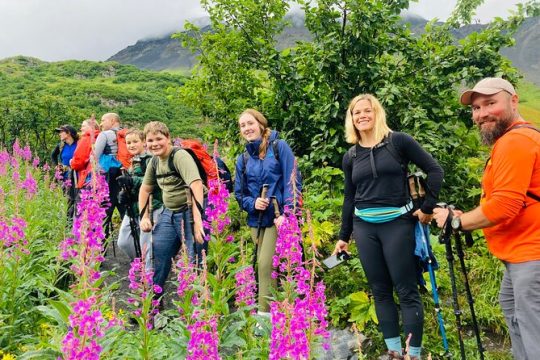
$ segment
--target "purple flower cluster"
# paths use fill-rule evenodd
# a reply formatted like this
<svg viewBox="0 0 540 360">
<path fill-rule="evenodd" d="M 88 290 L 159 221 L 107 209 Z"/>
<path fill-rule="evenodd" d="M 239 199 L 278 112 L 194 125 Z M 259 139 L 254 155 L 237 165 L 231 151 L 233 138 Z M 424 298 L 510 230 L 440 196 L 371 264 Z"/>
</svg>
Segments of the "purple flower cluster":
<svg viewBox="0 0 540 360">
<path fill-rule="evenodd" d="M 302 238 L 299 224 L 297 216 L 289 214 L 289 210 L 285 210 L 286 217 L 282 224 L 278 229 L 278 237 L 276 241 L 276 249 L 273 258 L 273 266 L 278 272 L 274 271 L 272 275 L 274 278 L 278 278 L 278 273 L 285 274 L 289 278 L 284 281 L 288 282 L 292 280 L 291 276 L 295 276 L 298 268 L 299 270 L 302 266 Z"/>
<path fill-rule="evenodd" d="M 154 294 L 158 294 L 162 293 L 162 288 L 158 285 L 153 285 L 153 271 L 147 270 L 143 261 L 139 258 L 135 258 L 131 265 L 128 277 L 130 282 L 129 287 L 132 292 L 132 297 L 128 298 L 128 303 L 135 304 L 139 303 L 142 306 L 133 311 L 133 314 L 138 317 L 142 317 L 145 325 L 148 330 L 151 330 L 153 326 L 151 320 L 158 312 L 159 300 L 154 299 Z M 150 301 L 150 306 L 146 305 Z"/>
<path fill-rule="evenodd" d="M 32 172 L 29 170 L 27 170 L 25 180 L 21 183 L 20 188 L 26 190 L 26 199 L 29 200 L 37 193 L 38 189 L 37 185 L 37 181 L 33 178 Z"/>
<path fill-rule="evenodd" d="M 230 225 L 231 221 L 229 216 L 227 216 L 229 193 L 227 190 L 226 185 L 219 179 L 213 179 L 209 181 L 208 201 L 208 205 L 205 210 L 206 218 L 204 221 L 204 225 L 205 229 L 209 230 L 206 240 L 209 240 L 210 233 L 217 234 L 222 233 L 226 226 Z"/>
<path fill-rule="evenodd" d="M 97 339 L 103 337 L 103 332 L 101 328 L 104 321 L 103 317 L 97 306 L 95 297 L 89 297 L 89 298 L 77 301 L 72 306 L 73 312 L 69 317 L 69 330 L 62 343 L 63 360 L 78 360 L 83 359 L 92 360 L 100 358 L 101 346 L 98 344 Z"/>
<path fill-rule="evenodd" d="M 271 311 L 272 329 L 270 345 L 270 359 L 290 358 L 295 359 L 310 359 L 312 343 L 317 339 L 329 339 L 328 324 L 326 320 L 327 312 L 325 305 L 325 285 L 321 282 L 314 282 L 314 271 L 307 270 L 302 262 L 302 238 L 298 218 L 293 215 L 287 214 L 283 223 L 278 229 L 278 236 L 273 264 L 282 276 L 281 279 L 282 283 L 293 284 L 294 288 L 286 295 L 284 300 L 271 303 Z M 274 272 L 273 276 L 277 279 L 278 273 Z M 328 344 L 324 342 L 323 347 L 327 348 Z"/>
<path fill-rule="evenodd" d="M 13 154 L 18 157 L 19 157 L 25 161 L 30 161 L 32 158 L 32 153 L 30 149 L 29 145 L 27 145 L 23 148 L 20 147 L 19 141 L 20 140 L 16 139 L 13 145 Z"/>
<path fill-rule="evenodd" d="M 195 264 L 190 263 L 186 253 L 184 251 L 182 256 L 176 264 L 177 272 L 177 279 L 178 285 L 177 290 L 177 294 L 180 299 L 185 300 L 185 296 L 191 296 L 190 302 L 193 306 L 197 306 L 200 303 L 198 294 L 194 292 L 194 284 L 198 277 L 198 270 Z M 185 317 L 184 311 L 180 306 L 179 311 L 181 317 Z"/>
<path fill-rule="evenodd" d="M 96 268 L 96 264 L 103 261 L 103 247 L 102 242 L 104 238 L 102 223 L 105 216 L 105 209 L 102 204 L 108 202 L 108 185 L 103 175 L 95 174 L 93 178 L 94 182 L 94 186 L 81 190 L 80 197 L 81 199 L 77 207 L 77 216 L 73 225 L 73 232 L 74 238 L 67 238 L 60 246 L 62 250 L 62 256 L 65 260 L 74 259 L 71 268 L 78 278 L 88 280 L 91 285 L 100 278 L 100 273 Z"/>
<path fill-rule="evenodd" d="M 0 150 L 0 176 L 5 176 L 7 173 L 8 165 L 10 165 L 11 160 L 11 156 L 6 150 L 2 150 L 1 152 Z"/>
<path fill-rule="evenodd" d="M 25 237 L 24 230 L 26 229 L 27 225 L 24 219 L 17 217 L 13 217 L 10 222 L 6 220 L 0 218 L 0 244 L 6 249 L 7 253 L 12 255 L 15 252 L 19 252 L 25 254 L 29 254 L 30 252 L 27 248 L 28 242 Z"/>
<path fill-rule="evenodd" d="M 186 360 L 194 360 L 221 359 L 218 352 L 219 338 L 217 331 L 217 321 L 215 317 L 212 317 L 209 321 L 201 320 L 197 321 L 193 324 L 188 326 L 187 328 L 190 333 L 190 338 L 187 345 L 187 355 Z"/>
<path fill-rule="evenodd" d="M 235 274 L 236 286 L 236 294 L 235 303 L 238 307 L 245 306 L 254 306 L 256 303 L 255 299 L 256 287 L 255 277 L 253 267 L 247 266 L 239 271 Z M 255 307 L 252 311 L 252 313 L 255 313 Z"/>
</svg>

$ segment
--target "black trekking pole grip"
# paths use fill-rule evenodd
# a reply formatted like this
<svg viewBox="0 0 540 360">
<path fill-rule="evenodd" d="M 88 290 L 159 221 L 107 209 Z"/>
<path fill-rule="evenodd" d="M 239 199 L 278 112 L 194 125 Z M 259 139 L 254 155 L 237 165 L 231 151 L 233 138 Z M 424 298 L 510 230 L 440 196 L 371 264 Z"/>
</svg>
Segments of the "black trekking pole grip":
<svg viewBox="0 0 540 360">
<path fill-rule="evenodd" d="M 282 215 L 281 214 L 279 209 L 279 205 L 275 196 L 272 196 L 271 199 L 271 201 L 274 207 L 274 214 L 275 218 L 277 218 Z"/>
</svg>

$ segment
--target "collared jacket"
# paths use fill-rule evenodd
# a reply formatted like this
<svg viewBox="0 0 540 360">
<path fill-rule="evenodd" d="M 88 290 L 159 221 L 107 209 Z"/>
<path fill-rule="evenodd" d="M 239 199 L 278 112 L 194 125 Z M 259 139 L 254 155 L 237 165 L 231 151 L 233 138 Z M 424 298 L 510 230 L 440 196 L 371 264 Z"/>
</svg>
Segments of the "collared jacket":
<svg viewBox="0 0 540 360">
<path fill-rule="evenodd" d="M 89 130 L 82 135 L 77 144 L 73 157 L 70 162 L 71 168 L 77 172 L 77 188 L 82 188 L 84 185 L 87 177 L 91 172 L 92 168 L 90 158 L 92 154 L 92 147 L 99 133 L 99 130 Z"/>
<path fill-rule="evenodd" d="M 259 225 L 259 211 L 255 209 L 255 201 L 260 195 L 263 184 L 269 184 L 267 197 L 275 196 L 279 205 L 280 214 L 284 213 L 285 206 L 292 209 L 294 202 L 298 202 L 301 189 L 299 175 L 297 175 L 296 188 L 296 196 L 291 185 L 291 176 L 295 170 L 294 154 L 288 144 L 283 140 L 278 140 L 278 131 L 272 131 L 270 136 L 266 155 L 264 159 L 259 159 L 259 148 L 262 140 L 251 142 L 246 145 L 246 152 L 238 156 L 236 163 L 235 185 L 234 189 L 236 198 L 241 208 L 248 213 L 248 225 L 252 227 L 268 227 L 272 226 L 275 216 L 273 203 L 263 212 Z M 279 154 L 276 160 L 272 143 L 276 139 L 276 148 Z"/>
</svg>

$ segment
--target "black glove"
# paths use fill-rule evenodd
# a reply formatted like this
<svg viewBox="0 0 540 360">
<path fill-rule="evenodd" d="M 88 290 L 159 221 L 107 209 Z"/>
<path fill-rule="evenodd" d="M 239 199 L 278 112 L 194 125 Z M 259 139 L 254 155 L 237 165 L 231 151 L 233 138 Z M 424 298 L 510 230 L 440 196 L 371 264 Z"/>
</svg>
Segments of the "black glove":
<svg viewBox="0 0 540 360">
<path fill-rule="evenodd" d="M 129 193 L 123 190 L 119 192 L 117 198 L 119 204 L 124 206 L 128 206 L 130 201 L 129 202 L 130 198 Z"/>
<path fill-rule="evenodd" d="M 134 185 L 133 180 L 131 176 L 127 174 L 117 177 L 117 182 L 119 185 L 119 186 L 124 188 L 131 189 L 133 186 Z"/>
</svg>

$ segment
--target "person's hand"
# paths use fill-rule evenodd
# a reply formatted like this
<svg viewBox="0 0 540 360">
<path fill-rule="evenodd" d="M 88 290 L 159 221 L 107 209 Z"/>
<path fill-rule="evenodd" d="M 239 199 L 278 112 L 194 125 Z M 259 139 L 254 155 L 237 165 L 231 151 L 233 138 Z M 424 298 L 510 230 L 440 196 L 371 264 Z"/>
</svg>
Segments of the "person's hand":
<svg viewBox="0 0 540 360">
<path fill-rule="evenodd" d="M 335 255 L 341 252 L 345 252 L 348 254 L 350 254 L 348 250 L 348 243 L 342 240 L 338 240 L 335 246 L 335 248 L 332 254 L 333 255 Z"/>
<path fill-rule="evenodd" d="M 418 217 L 418 220 L 423 224 L 429 224 L 431 221 L 433 217 L 433 214 L 426 214 L 421 211 L 421 209 L 417 209 L 412 215 Z"/>
<path fill-rule="evenodd" d="M 117 177 L 117 183 L 121 186 L 119 187 L 132 188 L 133 186 L 133 180 L 131 176 L 127 174 Z"/>
<path fill-rule="evenodd" d="M 433 219 L 436 221 L 437 227 L 442 228 L 444 227 L 448 219 L 450 210 L 446 208 L 435 208 L 433 211 Z"/>
<path fill-rule="evenodd" d="M 260 197 L 256 199 L 255 204 L 255 209 L 257 210 L 264 211 L 269 206 L 270 200 L 267 198 L 260 198 Z"/>
<path fill-rule="evenodd" d="M 274 219 L 274 224 L 275 224 L 277 228 L 281 227 L 282 224 L 285 219 L 284 215 L 280 215 L 280 216 Z"/>
<path fill-rule="evenodd" d="M 205 233 L 204 228 L 202 222 L 201 223 L 195 222 L 194 225 L 194 236 L 197 243 L 202 244 L 204 243 Z"/>
<path fill-rule="evenodd" d="M 152 224 L 150 220 L 150 218 L 145 216 L 140 221 L 140 230 L 144 232 L 151 232 L 152 230 Z"/>
</svg>

